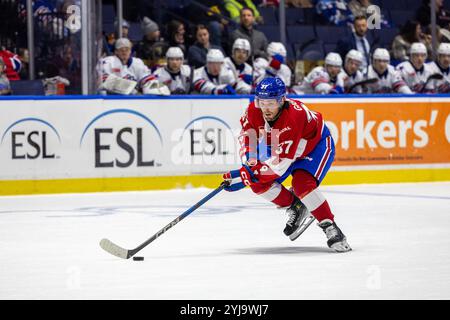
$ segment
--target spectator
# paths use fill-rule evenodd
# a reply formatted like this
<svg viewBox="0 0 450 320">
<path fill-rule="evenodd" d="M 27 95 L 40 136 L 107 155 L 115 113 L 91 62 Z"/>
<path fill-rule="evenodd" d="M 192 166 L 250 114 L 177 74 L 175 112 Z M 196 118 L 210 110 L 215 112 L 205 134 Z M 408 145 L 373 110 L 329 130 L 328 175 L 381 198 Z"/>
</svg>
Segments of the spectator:
<svg viewBox="0 0 450 320">
<path fill-rule="evenodd" d="M 143 93 L 147 93 L 148 84 L 155 79 L 148 68 L 141 59 L 132 57 L 131 56 L 132 43 L 127 38 L 118 38 L 115 44 L 115 55 L 103 58 L 101 61 L 101 68 L 102 84 L 100 88 L 112 94 L 125 94 L 136 93 L 139 88 Z"/>
<path fill-rule="evenodd" d="M 390 56 L 388 50 L 383 48 L 379 48 L 374 51 L 373 58 L 373 64 L 369 66 L 367 74 L 367 79 L 376 79 L 377 81 L 366 86 L 368 93 L 395 93 L 412 94 L 412 92 L 402 78 L 400 74 L 390 63 Z"/>
<path fill-rule="evenodd" d="M 340 26 L 351 25 L 352 21 L 353 21 L 354 17 L 345 0 L 319 0 L 316 5 L 316 11 L 319 16 L 321 16 L 323 21 L 328 24 L 333 25 Z"/>
<path fill-rule="evenodd" d="M 291 85 L 292 72 L 289 67 L 285 64 L 287 54 L 286 49 L 282 43 L 278 42 L 271 42 L 267 48 L 267 53 L 269 60 L 263 58 L 259 58 L 255 59 L 254 63 L 255 75 L 255 84 L 259 83 L 262 80 L 267 77 L 278 77 L 282 79 L 288 89 Z"/>
<path fill-rule="evenodd" d="M 228 32 L 229 21 L 227 19 L 227 11 L 224 6 L 224 1 L 218 0 L 199 0 L 190 3 L 185 9 L 188 17 L 189 17 L 191 22 L 197 25 L 201 24 L 207 26 L 210 34 L 210 41 L 212 45 L 218 46 L 222 46 L 222 41 L 227 38 L 226 36 Z"/>
<path fill-rule="evenodd" d="M 7 76 L 6 75 L 5 71 L 6 67 L 4 60 L 0 56 L 0 95 L 9 95 L 11 94 L 11 90 L 10 83 Z"/>
<path fill-rule="evenodd" d="M 168 42 L 170 47 L 178 47 L 182 50 L 184 55 L 186 53 L 185 34 L 185 28 L 183 23 L 177 20 L 173 20 L 168 23 L 167 31 L 168 37 Z"/>
<path fill-rule="evenodd" d="M 428 27 L 431 23 L 431 0 L 423 0 L 421 7 L 418 8 L 416 12 L 416 20 L 420 23 L 422 27 Z M 441 27 L 449 29 L 450 25 L 450 11 L 444 9 L 444 0 L 435 0 L 436 6 L 436 24 Z"/>
<path fill-rule="evenodd" d="M 370 12 L 370 13 L 367 11 L 368 7 L 373 5 L 370 0 L 351 0 L 348 4 L 348 6 L 352 13 L 354 17 L 364 16 L 369 17 L 367 16 L 372 16 L 376 13 L 374 12 Z M 380 19 L 381 25 L 383 27 L 389 27 L 389 23 L 385 18 L 383 15 L 377 17 L 377 19 Z"/>
<path fill-rule="evenodd" d="M 2 58 L 5 66 L 4 68 L 4 72 L 8 79 L 12 81 L 16 80 L 20 80 L 19 72 L 20 72 L 22 65 L 22 63 L 18 55 L 11 52 L 4 47 L 0 47 L 0 58 Z"/>
<path fill-rule="evenodd" d="M 221 51 L 217 49 L 211 49 L 207 55 L 207 65 L 199 68 L 194 71 L 194 90 L 202 94 L 206 94 L 221 95 L 225 94 L 232 95 L 237 94 L 234 88 L 236 84 L 232 71 L 223 65 L 225 57 Z"/>
<path fill-rule="evenodd" d="M 191 72 L 191 67 L 187 65 L 183 65 L 184 57 L 182 50 L 178 47 L 170 47 L 166 54 L 167 65 L 163 67 L 158 68 L 154 73 L 159 82 L 164 85 L 167 86 L 171 94 L 186 94 L 190 93 L 192 77 Z"/>
<path fill-rule="evenodd" d="M 209 38 L 209 32 L 205 25 L 199 24 L 196 28 L 196 41 L 193 45 L 189 47 L 188 52 L 188 63 L 195 68 L 199 68 L 206 65 L 206 57 L 208 50 L 213 48 L 216 49 L 224 50 L 221 47 L 211 44 Z"/>
<path fill-rule="evenodd" d="M 325 65 L 316 67 L 310 72 L 300 85 L 293 87 L 294 93 L 299 94 L 335 94 L 344 93 L 343 82 L 344 77 L 342 74 L 342 60 L 339 54 L 330 51 L 325 58 Z"/>
<path fill-rule="evenodd" d="M 263 23 L 263 18 L 251 0 L 224 0 L 224 4 L 226 9 L 228 12 L 231 19 L 237 23 L 241 22 L 240 21 L 240 15 L 241 11 L 244 7 L 251 8 L 253 11 L 256 23 L 260 23 L 259 24 Z"/>
<path fill-rule="evenodd" d="M 169 46 L 160 36 L 160 32 L 159 27 L 155 22 L 147 17 L 144 17 L 141 23 L 141 27 L 144 35 L 142 40 L 136 45 L 136 56 L 144 61 L 145 64 L 150 68 L 155 68 L 161 65 L 163 62 L 165 54 Z"/>
<path fill-rule="evenodd" d="M 265 35 L 260 31 L 254 29 L 253 27 L 255 20 L 253 10 L 249 8 L 242 8 L 240 16 L 240 24 L 239 28 L 235 30 L 232 34 L 231 39 L 231 43 L 234 43 L 235 40 L 239 38 L 245 38 L 250 42 L 252 50 L 252 60 L 259 57 L 267 58 L 266 49 L 267 49 L 268 41 Z"/>
<path fill-rule="evenodd" d="M 433 74 L 437 73 L 443 76 L 443 80 L 435 80 L 434 87 L 437 93 L 450 93 L 450 43 L 441 43 L 437 51 L 438 54 L 436 62 L 430 62 L 429 64 L 431 68 Z"/>
<path fill-rule="evenodd" d="M 354 86 L 358 83 L 364 80 L 363 73 L 359 70 L 361 65 L 363 61 L 363 55 L 358 51 L 353 49 L 348 52 L 346 56 L 344 65 L 343 70 L 340 74 L 343 78 L 342 83 L 343 81 L 344 93 L 362 93 L 362 86 Z"/>
<path fill-rule="evenodd" d="M 409 60 L 410 50 L 411 44 L 415 42 L 420 42 L 424 43 L 427 47 L 430 54 L 431 50 L 431 36 L 423 33 L 420 23 L 417 21 L 407 21 L 401 30 L 399 35 L 394 38 L 392 45 L 392 51 L 394 59 L 401 61 Z"/>
<path fill-rule="evenodd" d="M 397 69 L 405 82 L 411 90 L 416 93 L 430 93 L 434 91 L 433 84 L 435 82 L 426 80 L 433 74 L 432 67 L 425 63 L 427 56 L 427 48 L 422 42 L 416 42 L 411 45 L 410 52 L 410 61 L 405 61 L 398 65 Z"/>
<path fill-rule="evenodd" d="M 350 50 L 354 49 L 361 52 L 363 56 L 363 62 L 361 65 L 361 70 L 365 70 L 370 63 L 370 53 L 372 48 L 373 50 L 373 45 L 370 44 L 367 38 L 368 27 L 367 20 L 365 16 L 359 16 L 355 18 L 353 26 L 354 26 L 354 30 L 351 35 L 350 35 L 345 38 L 338 41 L 336 49 L 336 52 L 340 54 L 341 58 L 344 59 L 347 54 Z"/>
<path fill-rule="evenodd" d="M 115 20 L 114 25 L 114 32 L 107 34 L 104 35 L 104 48 L 103 48 L 105 55 L 110 56 L 114 54 L 115 48 L 115 42 L 117 38 L 119 38 L 117 31 L 118 20 Z M 129 30 L 130 26 L 128 22 L 125 20 L 123 20 L 122 29 L 122 37 L 124 38 L 128 38 Z"/>
<path fill-rule="evenodd" d="M 239 94 L 250 94 L 252 90 L 253 78 L 253 68 L 248 64 L 246 62 L 250 56 L 251 52 L 251 47 L 249 41 L 246 39 L 236 39 L 233 45 L 232 50 L 232 56 L 225 58 L 224 63 L 233 73 L 236 84 L 236 92 Z"/>
</svg>

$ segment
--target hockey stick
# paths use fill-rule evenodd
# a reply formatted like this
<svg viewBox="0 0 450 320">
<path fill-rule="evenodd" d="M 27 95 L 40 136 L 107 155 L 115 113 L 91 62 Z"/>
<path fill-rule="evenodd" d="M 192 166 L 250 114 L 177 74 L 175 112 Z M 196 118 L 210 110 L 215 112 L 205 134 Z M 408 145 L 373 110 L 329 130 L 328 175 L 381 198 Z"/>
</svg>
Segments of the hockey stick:
<svg viewBox="0 0 450 320">
<path fill-rule="evenodd" d="M 426 88 L 426 87 L 431 80 L 442 80 L 444 75 L 437 73 L 430 75 L 427 79 L 425 83 L 420 92 L 420 93 L 424 93 Z"/>
<path fill-rule="evenodd" d="M 376 82 L 379 80 L 376 78 L 370 78 L 372 79 L 367 79 L 356 83 L 354 84 L 349 88 L 347 92 L 350 93 L 358 86 L 366 85 L 367 84 L 371 84 Z"/>
<path fill-rule="evenodd" d="M 205 203 L 217 194 L 224 189 L 224 188 L 228 183 L 223 181 L 220 186 L 210 193 L 197 203 L 160 230 L 150 238 L 141 244 L 137 247 L 131 250 L 125 249 L 119 246 L 107 239 L 102 239 L 100 242 L 100 247 L 109 253 L 123 259 L 128 259 L 144 248 L 159 237 L 164 233 L 186 217 Z"/>
</svg>

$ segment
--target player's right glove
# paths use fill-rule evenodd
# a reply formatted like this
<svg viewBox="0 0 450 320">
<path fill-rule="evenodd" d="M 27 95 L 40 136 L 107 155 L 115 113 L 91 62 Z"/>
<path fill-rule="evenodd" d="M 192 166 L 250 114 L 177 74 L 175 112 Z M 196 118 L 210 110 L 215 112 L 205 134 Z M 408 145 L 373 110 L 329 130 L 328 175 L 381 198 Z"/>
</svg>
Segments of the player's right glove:
<svg viewBox="0 0 450 320">
<path fill-rule="evenodd" d="M 277 70 L 279 70 L 281 66 L 284 62 L 284 58 L 283 56 L 279 54 L 274 54 L 276 55 L 272 56 L 269 66 Z"/>
</svg>

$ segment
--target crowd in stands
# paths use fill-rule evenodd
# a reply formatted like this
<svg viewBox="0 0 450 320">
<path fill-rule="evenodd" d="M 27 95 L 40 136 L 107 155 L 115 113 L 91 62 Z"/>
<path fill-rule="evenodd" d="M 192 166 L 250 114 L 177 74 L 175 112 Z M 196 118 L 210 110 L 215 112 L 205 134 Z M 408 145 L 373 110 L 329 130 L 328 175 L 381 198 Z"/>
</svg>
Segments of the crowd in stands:
<svg viewBox="0 0 450 320">
<path fill-rule="evenodd" d="M 198 94 L 221 95 L 251 94 L 259 81 L 268 76 L 277 76 L 284 80 L 290 94 L 394 93 L 450 93 L 450 14 L 443 0 L 436 0 L 437 45 L 433 47 L 430 24 L 431 0 L 402 0 L 393 2 L 385 0 L 286 0 L 287 43 L 281 43 L 278 29 L 279 0 L 209 0 L 169 1 L 165 4 L 156 0 L 139 0 L 131 10 L 126 6 L 120 39 L 116 31 L 118 26 L 114 10 L 104 11 L 104 17 L 112 21 L 110 29 L 104 27 L 102 56 L 97 67 L 101 84 L 97 92 L 103 94 Z M 47 70 L 46 78 L 62 77 L 71 83 L 69 87 L 77 84 L 74 73 L 81 72 L 77 48 L 65 45 L 59 59 L 52 60 L 61 70 Z M 0 56 L 0 94 L 11 94 L 10 82 L 20 79 L 22 58 L 3 47 Z M 45 0 L 35 1 L 36 11 L 46 12 Z M 103 0 L 104 6 L 114 8 L 115 0 Z M 62 5 L 70 2 L 61 0 Z"/>
</svg>

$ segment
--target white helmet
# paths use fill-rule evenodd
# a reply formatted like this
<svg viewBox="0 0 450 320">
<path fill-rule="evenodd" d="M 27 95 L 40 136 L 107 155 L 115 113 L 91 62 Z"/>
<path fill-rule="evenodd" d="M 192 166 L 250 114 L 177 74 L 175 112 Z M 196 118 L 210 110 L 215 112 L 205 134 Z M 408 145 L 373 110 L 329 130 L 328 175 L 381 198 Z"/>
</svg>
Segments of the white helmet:
<svg viewBox="0 0 450 320">
<path fill-rule="evenodd" d="M 450 43 L 441 43 L 439 46 L 438 51 L 437 51 L 439 55 L 450 55 Z"/>
<path fill-rule="evenodd" d="M 271 56 L 278 54 L 284 57 L 288 56 L 287 55 L 287 52 L 285 47 L 282 43 L 278 42 L 272 42 L 268 45 L 267 49 L 267 53 Z"/>
<path fill-rule="evenodd" d="M 382 48 L 378 48 L 374 51 L 373 56 L 373 60 L 377 60 L 388 61 L 389 63 L 390 59 L 390 55 L 387 49 Z"/>
<path fill-rule="evenodd" d="M 357 61 L 361 63 L 363 62 L 363 55 L 360 51 L 353 49 L 346 54 L 345 61 L 348 61 L 346 60 L 351 59 Z"/>
<path fill-rule="evenodd" d="M 206 62 L 224 62 L 224 56 L 222 52 L 218 49 L 210 49 L 207 54 L 206 60 L 208 61 Z"/>
<path fill-rule="evenodd" d="M 167 51 L 166 53 L 166 57 L 167 59 L 172 58 L 179 58 L 184 59 L 184 55 L 182 49 L 178 47 L 170 47 Z"/>
<path fill-rule="evenodd" d="M 250 55 L 251 50 L 251 46 L 249 41 L 247 39 L 239 38 L 235 40 L 232 47 L 232 51 L 233 53 L 235 49 L 241 49 L 246 50 Z"/>
<path fill-rule="evenodd" d="M 120 38 L 116 40 L 115 45 L 115 49 L 119 49 L 124 47 L 131 48 L 132 48 L 132 44 L 130 40 L 126 38 Z"/>
<path fill-rule="evenodd" d="M 342 67 L 342 60 L 341 56 L 337 53 L 333 52 L 329 52 L 331 53 L 328 53 L 325 59 L 325 65 L 328 65 Z"/>
<path fill-rule="evenodd" d="M 410 48 L 410 55 L 415 54 L 423 54 L 427 55 L 427 51 L 426 47 L 423 43 L 419 42 L 416 42 L 412 44 Z"/>
</svg>

